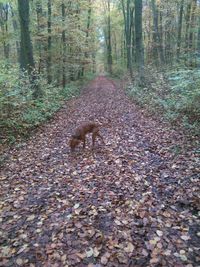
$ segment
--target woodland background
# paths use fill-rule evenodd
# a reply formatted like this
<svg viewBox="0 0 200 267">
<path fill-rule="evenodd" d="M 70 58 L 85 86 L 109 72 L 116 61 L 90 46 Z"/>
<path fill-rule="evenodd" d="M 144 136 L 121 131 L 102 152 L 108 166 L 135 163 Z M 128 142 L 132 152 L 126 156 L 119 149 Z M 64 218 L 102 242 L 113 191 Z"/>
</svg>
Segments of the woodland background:
<svg viewBox="0 0 200 267">
<path fill-rule="evenodd" d="M 26 136 L 32 129 L 48 119 L 62 106 L 63 101 L 78 94 L 82 85 L 96 75 L 105 74 L 117 79 L 126 78 L 126 90 L 136 103 L 176 125 L 182 125 L 193 134 L 198 134 L 200 123 L 200 15 L 200 0 L 194 0 L 72 0 L 40 0 L 34 1 L 22 0 L 4 1 L 0 0 L 0 130 L 1 143 L 12 143 L 22 136 Z"/>
</svg>

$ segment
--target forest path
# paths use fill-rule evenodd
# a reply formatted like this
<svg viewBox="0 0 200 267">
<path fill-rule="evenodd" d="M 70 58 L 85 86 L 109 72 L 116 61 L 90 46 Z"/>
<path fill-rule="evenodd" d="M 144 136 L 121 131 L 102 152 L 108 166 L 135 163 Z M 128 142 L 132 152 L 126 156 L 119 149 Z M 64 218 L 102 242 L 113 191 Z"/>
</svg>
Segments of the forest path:
<svg viewBox="0 0 200 267">
<path fill-rule="evenodd" d="M 1 211 L 0 220 L 0 266 L 22 266 L 79 267 L 86 266 L 90 267 L 111 266 L 171 266 L 175 267 L 188 266 L 198 266 L 199 256 L 198 252 L 199 236 L 200 230 L 198 224 L 197 211 L 199 207 L 198 192 L 198 158 L 193 149 L 185 140 L 184 135 L 168 128 L 168 126 L 152 119 L 130 101 L 122 89 L 116 87 L 113 82 L 104 77 L 98 77 L 85 89 L 80 97 L 67 102 L 65 106 L 59 111 L 51 122 L 47 124 L 22 147 L 13 149 L 5 166 L 1 173 L 0 180 Z M 101 129 L 106 145 L 98 144 L 93 151 L 88 140 L 86 150 L 79 149 L 74 153 L 70 153 L 68 143 L 70 135 L 75 127 L 89 118 L 94 118 L 103 121 L 112 120 L 110 127 Z"/>
</svg>

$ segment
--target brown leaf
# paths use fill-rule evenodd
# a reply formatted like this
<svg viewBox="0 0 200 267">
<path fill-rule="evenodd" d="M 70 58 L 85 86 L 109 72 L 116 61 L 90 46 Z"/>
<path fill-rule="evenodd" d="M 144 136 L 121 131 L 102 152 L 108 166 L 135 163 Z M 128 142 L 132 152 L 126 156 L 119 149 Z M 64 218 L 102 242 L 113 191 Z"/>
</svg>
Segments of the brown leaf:
<svg viewBox="0 0 200 267">
<path fill-rule="evenodd" d="M 124 251 L 128 253 L 132 253 L 134 251 L 135 247 L 132 243 L 129 242 L 125 248 L 124 247 Z"/>
<path fill-rule="evenodd" d="M 85 251 L 87 258 L 88 256 L 88 258 L 93 256 L 94 252 L 93 248 L 88 248 L 90 249 L 86 250 L 86 253 Z"/>
<path fill-rule="evenodd" d="M 101 262 L 104 266 L 105 265 L 107 264 L 110 257 L 111 256 L 110 253 L 106 252 L 101 258 Z"/>
<path fill-rule="evenodd" d="M 182 235 L 181 238 L 182 240 L 186 241 L 190 239 L 190 237 L 186 235 Z"/>
<path fill-rule="evenodd" d="M 23 259 L 19 258 L 16 260 L 17 265 L 22 266 L 23 266 L 24 262 Z"/>
</svg>

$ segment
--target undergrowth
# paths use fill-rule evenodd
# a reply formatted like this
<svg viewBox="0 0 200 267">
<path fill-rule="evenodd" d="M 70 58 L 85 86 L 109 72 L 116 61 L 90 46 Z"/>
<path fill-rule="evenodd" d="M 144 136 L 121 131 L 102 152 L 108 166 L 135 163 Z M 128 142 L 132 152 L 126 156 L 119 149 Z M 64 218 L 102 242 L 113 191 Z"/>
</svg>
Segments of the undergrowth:
<svg viewBox="0 0 200 267">
<path fill-rule="evenodd" d="M 145 87 L 139 87 L 136 82 L 133 81 L 137 79 L 136 78 L 128 85 L 127 90 L 129 95 L 133 98 L 136 103 L 152 112 L 160 115 L 173 124 L 178 125 L 182 125 L 186 128 L 192 130 L 195 134 L 199 134 L 200 130 L 200 70 L 196 69 L 192 70 L 186 69 L 182 69 L 166 70 L 162 72 L 157 71 L 151 67 L 145 69 L 144 78 Z"/>
<path fill-rule="evenodd" d="M 27 137 L 33 129 L 51 118 L 55 112 L 61 108 L 65 100 L 78 95 L 82 86 L 83 86 L 84 81 L 71 82 L 64 88 L 47 84 L 46 79 L 42 75 L 38 76 L 35 82 L 42 90 L 42 95 L 40 98 L 34 99 L 33 94 L 33 85 L 30 83 L 26 73 L 21 73 L 19 80 L 19 71 L 18 66 L 9 66 L 0 63 L 1 72 L 0 77 L 0 144 L 8 143 L 10 144 L 15 142 L 17 138 Z M 91 75 L 85 76 L 85 81 L 92 79 Z"/>
</svg>

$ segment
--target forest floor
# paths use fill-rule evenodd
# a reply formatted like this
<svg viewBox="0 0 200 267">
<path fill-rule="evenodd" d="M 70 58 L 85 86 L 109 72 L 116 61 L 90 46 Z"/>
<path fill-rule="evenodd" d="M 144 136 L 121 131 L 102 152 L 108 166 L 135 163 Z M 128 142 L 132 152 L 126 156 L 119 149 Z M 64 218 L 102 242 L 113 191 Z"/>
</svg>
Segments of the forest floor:
<svg viewBox="0 0 200 267">
<path fill-rule="evenodd" d="M 68 101 L 50 122 L 46 124 L 26 142 L 11 149 L 8 153 L 8 158 L 1 172 L 0 179 L 0 266 L 19 266 L 68 267 L 135 266 L 191 267 L 200 265 L 200 256 L 199 252 L 200 238 L 199 210 L 200 202 L 198 192 L 199 188 L 198 171 L 199 164 L 198 151 L 190 140 L 182 133 L 169 127 L 166 123 L 154 119 L 143 110 L 135 105 L 125 94 L 124 90 L 116 86 L 113 82 L 102 76 L 97 78 L 86 87 L 81 96 Z M 79 147 L 75 153 L 70 152 L 68 144 L 69 138 L 74 128 L 82 122 L 92 118 L 97 119 L 102 122 L 106 122 L 111 119 L 110 126 L 101 129 L 106 145 L 99 142 L 92 151 L 90 137 L 85 150 Z"/>
</svg>

